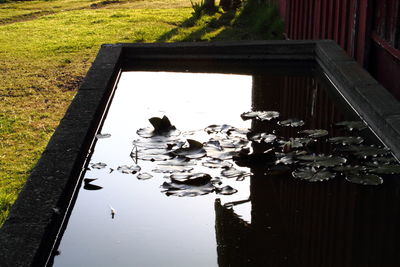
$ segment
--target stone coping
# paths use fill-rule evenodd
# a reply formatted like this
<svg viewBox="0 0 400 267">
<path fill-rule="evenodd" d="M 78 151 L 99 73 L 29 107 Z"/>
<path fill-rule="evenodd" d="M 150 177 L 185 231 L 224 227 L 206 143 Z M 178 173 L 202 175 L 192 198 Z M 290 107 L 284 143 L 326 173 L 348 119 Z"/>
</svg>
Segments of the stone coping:
<svg viewBox="0 0 400 267">
<path fill-rule="evenodd" d="M 63 222 L 68 215 L 69 207 L 74 200 L 74 193 L 80 185 L 80 178 L 94 142 L 94 137 L 106 112 L 121 70 L 133 68 L 143 60 L 153 62 L 155 66 L 160 60 L 189 65 L 198 61 L 211 67 L 213 63 L 239 61 L 245 64 L 257 61 L 272 66 L 315 64 L 319 65 L 334 84 L 339 92 L 360 116 L 392 151 L 396 157 L 400 159 L 400 103 L 395 99 L 333 41 L 254 41 L 232 42 L 126 44 L 107 44 L 102 46 L 83 83 L 22 190 L 0 232 L 0 266 L 45 266 L 50 252 L 55 243 Z"/>
</svg>

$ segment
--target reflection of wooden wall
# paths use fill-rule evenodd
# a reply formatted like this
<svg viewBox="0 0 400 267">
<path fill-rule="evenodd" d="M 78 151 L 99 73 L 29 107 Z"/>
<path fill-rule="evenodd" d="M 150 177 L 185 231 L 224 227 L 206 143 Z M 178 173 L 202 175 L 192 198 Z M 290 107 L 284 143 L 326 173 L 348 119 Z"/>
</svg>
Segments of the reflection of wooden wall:
<svg viewBox="0 0 400 267">
<path fill-rule="evenodd" d="M 216 215 L 217 241 L 219 245 L 220 266 L 305 266 L 309 267 L 364 266 L 400 266 L 400 185 L 399 176 L 386 178 L 384 184 L 376 187 L 355 185 L 345 181 L 342 176 L 329 182 L 311 183 L 295 180 L 290 172 L 279 175 L 268 175 L 267 169 L 252 169 L 251 185 L 252 225 L 246 225 L 231 211 L 219 206 L 219 211 Z M 329 129 L 331 124 L 343 116 L 330 100 L 328 94 L 320 88 L 319 82 L 311 77 L 278 77 L 255 76 L 253 87 L 253 110 L 276 110 L 281 112 L 284 118 L 294 117 L 305 119 L 308 127 Z M 269 124 L 254 122 L 252 128 L 256 131 L 269 131 L 276 127 L 273 123 Z M 315 111 L 311 116 L 312 94 L 317 87 Z M 298 130 L 286 129 L 282 133 L 290 136 Z M 234 262 L 249 263 L 245 265 L 235 265 Z"/>
</svg>

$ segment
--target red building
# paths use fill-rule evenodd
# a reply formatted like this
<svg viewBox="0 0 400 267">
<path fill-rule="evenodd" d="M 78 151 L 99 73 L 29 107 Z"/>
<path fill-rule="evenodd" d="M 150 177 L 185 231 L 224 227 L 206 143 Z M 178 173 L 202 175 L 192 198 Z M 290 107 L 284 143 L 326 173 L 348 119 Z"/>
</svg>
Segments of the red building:
<svg viewBox="0 0 400 267">
<path fill-rule="evenodd" d="M 289 39 L 334 39 L 348 54 L 354 58 L 365 68 L 385 87 L 400 101 L 400 0 L 278 0 L 281 15 L 285 22 L 285 31 Z"/>
</svg>

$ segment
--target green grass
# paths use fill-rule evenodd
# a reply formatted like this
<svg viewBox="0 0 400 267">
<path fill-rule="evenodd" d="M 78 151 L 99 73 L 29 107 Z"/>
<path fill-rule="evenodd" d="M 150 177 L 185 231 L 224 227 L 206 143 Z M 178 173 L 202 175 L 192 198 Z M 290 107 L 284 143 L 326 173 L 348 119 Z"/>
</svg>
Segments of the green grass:
<svg viewBox="0 0 400 267">
<path fill-rule="evenodd" d="M 189 0 L 126 0 L 105 5 L 101 1 L 79 0 L 52 0 L 46 1 L 12 2 L 0 4 L 0 98 L 0 225 L 2 224 L 11 205 L 15 200 L 27 177 L 37 161 L 77 90 L 81 81 L 95 57 L 100 45 L 104 43 L 133 42 L 157 42 L 250 39 L 262 39 L 263 35 L 251 26 L 242 14 L 244 10 L 225 12 L 217 9 L 211 12 L 204 12 L 195 16 Z"/>
</svg>

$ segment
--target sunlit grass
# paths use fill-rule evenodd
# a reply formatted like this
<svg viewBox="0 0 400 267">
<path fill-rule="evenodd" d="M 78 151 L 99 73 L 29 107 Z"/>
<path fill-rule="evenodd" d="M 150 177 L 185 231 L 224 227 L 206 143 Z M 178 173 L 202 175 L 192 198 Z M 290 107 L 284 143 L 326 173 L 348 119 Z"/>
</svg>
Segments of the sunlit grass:
<svg viewBox="0 0 400 267">
<path fill-rule="evenodd" d="M 251 29 L 245 19 L 239 19 L 242 10 L 227 12 L 218 9 L 195 16 L 189 0 L 122 0 L 93 8 L 92 4 L 99 4 L 104 1 L 78 0 L 54 0 L 52 1 L 31 1 L 0 4 L 0 162 L 0 225 L 2 224 L 9 208 L 16 198 L 24 183 L 58 124 L 101 45 L 107 43 L 195 41 L 222 40 L 263 39 L 259 32 Z M 34 16 L 28 15 L 36 12 L 42 12 Z M 29 14 L 22 19 L 17 16 Z"/>
</svg>

